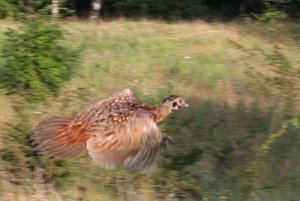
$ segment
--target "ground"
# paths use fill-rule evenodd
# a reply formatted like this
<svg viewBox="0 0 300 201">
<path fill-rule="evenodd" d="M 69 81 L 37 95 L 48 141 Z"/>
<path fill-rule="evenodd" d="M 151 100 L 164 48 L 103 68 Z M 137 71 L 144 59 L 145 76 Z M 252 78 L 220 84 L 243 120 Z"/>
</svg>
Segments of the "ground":
<svg viewBox="0 0 300 201">
<path fill-rule="evenodd" d="M 139 21 L 116 20 L 104 22 L 75 21 L 61 21 L 61 26 L 65 31 L 65 40 L 61 42 L 73 47 L 80 47 L 82 51 L 82 64 L 74 78 L 64 84 L 58 95 L 47 98 L 45 102 L 37 103 L 27 103 L 20 95 L 7 95 L 5 89 L 0 89 L 0 103 L 1 107 L 0 120 L 0 165 L 0 200 L 174 200 L 178 199 L 195 200 L 203 199 L 220 200 L 290 200 L 298 198 L 297 185 L 299 188 L 299 163 L 297 157 L 299 137 L 296 130 L 291 129 L 271 150 L 269 156 L 260 160 L 256 158 L 257 151 L 270 134 L 280 129 L 286 104 L 280 87 L 264 78 L 274 77 L 272 69 L 284 62 L 274 58 L 283 58 L 297 73 L 300 67 L 299 25 L 291 23 L 261 24 L 238 22 L 207 22 L 201 21 L 168 23 L 164 22 L 143 20 Z M 159 104 L 162 99 L 171 94 L 177 94 L 190 102 L 191 109 L 174 114 L 159 126 L 175 140 L 171 149 L 163 151 L 149 170 L 139 173 L 132 173 L 122 170 L 108 170 L 96 166 L 86 155 L 77 160 L 57 162 L 33 154 L 31 145 L 27 140 L 31 129 L 38 121 L 51 115 L 60 115 L 73 116 L 91 104 L 108 96 L 112 93 L 125 88 L 130 88 L 139 100 L 149 104 Z M 4 33 L 8 28 L 17 26 L 14 22 L 0 21 L 0 45 L 5 39 Z M 295 116 L 299 115 L 299 103 L 295 102 Z M 258 177 L 245 177 L 249 173 L 260 173 Z M 276 177 L 282 179 L 284 185 L 279 185 L 280 181 Z M 297 92 L 294 98 L 299 98 Z"/>
</svg>

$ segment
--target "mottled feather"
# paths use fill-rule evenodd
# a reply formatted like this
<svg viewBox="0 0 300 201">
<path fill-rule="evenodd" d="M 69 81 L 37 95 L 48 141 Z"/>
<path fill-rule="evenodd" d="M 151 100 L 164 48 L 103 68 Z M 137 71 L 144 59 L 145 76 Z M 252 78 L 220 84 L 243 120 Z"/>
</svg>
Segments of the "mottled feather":
<svg viewBox="0 0 300 201">
<path fill-rule="evenodd" d="M 159 148 L 168 144 L 169 138 L 162 134 L 156 123 L 160 121 L 173 111 L 184 106 L 185 102 L 178 97 L 173 96 L 169 98 L 158 107 L 153 107 L 143 104 L 134 98 L 130 90 L 126 89 L 122 91 L 114 94 L 108 98 L 98 102 L 84 110 L 74 118 L 60 117 L 52 117 L 41 122 L 33 129 L 33 133 L 31 137 L 36 148 L 39 152 L 55 159 L 62 159 L 75 157 L 87 150 L 90 156 L 98 163 L 104 166 L 111 167 L 123 167 L 129 169 L 141 169 L 151 164 Z"/>
</svg>

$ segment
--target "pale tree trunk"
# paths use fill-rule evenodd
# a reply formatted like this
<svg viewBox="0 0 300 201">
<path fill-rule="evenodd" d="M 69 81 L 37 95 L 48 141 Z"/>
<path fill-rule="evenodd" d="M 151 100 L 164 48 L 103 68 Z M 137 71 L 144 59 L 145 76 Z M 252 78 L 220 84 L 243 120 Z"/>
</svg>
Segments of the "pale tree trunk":
<svg viewBox="0 0 300 201">
<path fill-rule="evenodd" d="M 58 17 L 59 9 L 59 1 L 57 0 L 52 0 L 52 8 L 51 12 L 53 17 L 56 18 Z"/>
<path fill-rule="evenodd" d="M 92 0 L 91 5 L 91 10 L 92 8 L 90 18 L 93 19 L 97 19 L 99 18 L 99 14 L 102 6 L 102 1 L 100 0 Z"/>
</svg>

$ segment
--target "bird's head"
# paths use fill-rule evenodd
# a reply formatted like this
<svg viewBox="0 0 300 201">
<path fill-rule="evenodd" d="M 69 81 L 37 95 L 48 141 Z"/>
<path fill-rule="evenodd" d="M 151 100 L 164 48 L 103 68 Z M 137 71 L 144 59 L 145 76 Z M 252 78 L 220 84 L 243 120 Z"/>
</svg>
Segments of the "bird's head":
<svg viewBox="0 0 300 201">
<path fill-rule="evenodd" d="M 164 99 L 162 103 L 164 105 L 171 109 L 172 113 L 174 111 L 176 111 L 181 108 L 185 108 L 189 106 L 185 101 L 185 100 L 178 96 L 172 95 L 170 95 L 170 96 Z"/>
</svg>

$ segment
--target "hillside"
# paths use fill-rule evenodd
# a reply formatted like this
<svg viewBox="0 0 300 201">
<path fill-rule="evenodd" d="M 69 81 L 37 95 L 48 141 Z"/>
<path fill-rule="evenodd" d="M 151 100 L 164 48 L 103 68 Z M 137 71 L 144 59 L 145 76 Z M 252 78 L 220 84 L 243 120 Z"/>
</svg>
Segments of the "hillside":
<svg viewBox="0 0 300 201">
<path fill-rule="evenodd" d="M 74 78 L 64 84 L 58 95 L 51 97 L 40 103 L 28 103 L 20 96 L 13 94 L 9 95 L 4 88 L 0 89 L 0 200 L 179 200 L 283 200 L 295 200 L 299 199 L 300 177 L 300 138 L 298 121 L 299 115 L 300 29 L 298 24 L 267 24 L 209 23 L 200 21 L 168 23 L 156 21 L 138 21 L 117 20 L 97 23 L 74 21 L 60 22 L 65 32 L 66 40 L 61 42 L 70 46 L 82 48 L 82 64 Z M 190 102 L 191 108 L 171 115 L 167 120 L 160 124 L 161 129 L 172 137 L 174 144 L 169 148 L 161 152 L 150 169 L 144 172 L 128 172 L 124 170 L 109 170 L 96 166 L 87 155 L 75 160 L 69 160 L 57 162 L 38 155 L 34 152 L 28 138 L 32 127 L 40 120 L 51 115 L 73 116 L 91 104 L 108 96 L 113 92 L 124 88 L 131 88 L 137 98 L 148 104 L 159 104 L 162 99 L 171 94 L 178 94 Z M 0 47 L 5 39 L 4 32 L 9 28 L 17 26 L 11 22 L 0 21 Z M 0 68 L 5 62 L 0 60 Z"/>
</svg>

